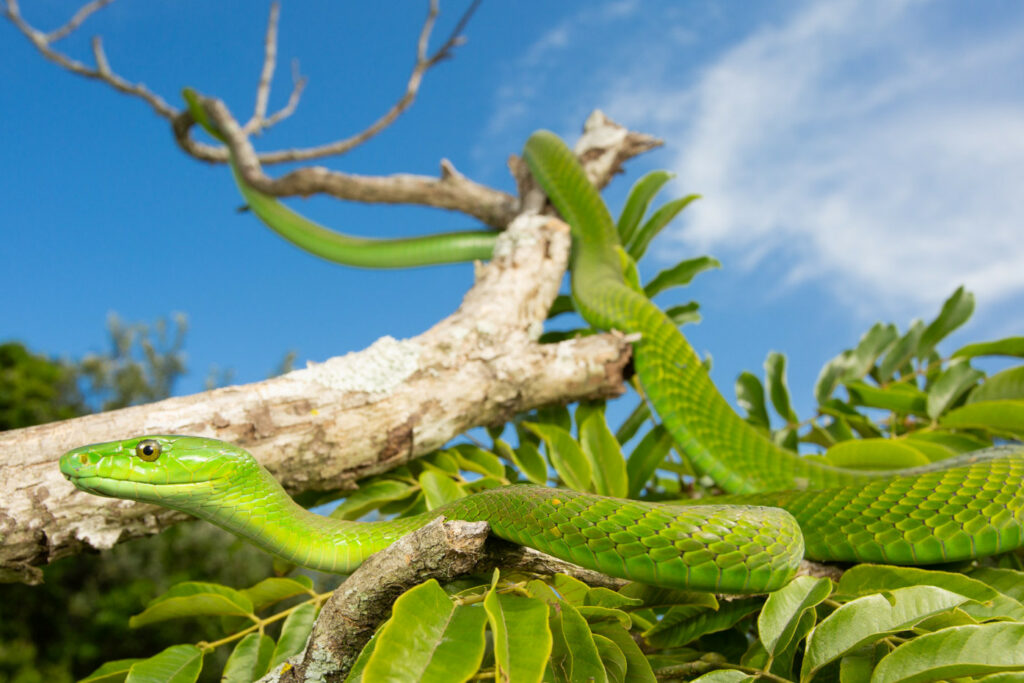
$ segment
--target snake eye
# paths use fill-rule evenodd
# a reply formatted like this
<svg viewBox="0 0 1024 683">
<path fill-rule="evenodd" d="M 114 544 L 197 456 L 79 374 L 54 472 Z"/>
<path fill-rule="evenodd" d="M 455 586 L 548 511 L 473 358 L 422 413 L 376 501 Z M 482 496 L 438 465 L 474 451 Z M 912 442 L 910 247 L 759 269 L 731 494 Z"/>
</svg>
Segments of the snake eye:
<svg viewBox="0 0 1024 683">
<path fill-rule="evenodd" d="M 150 462 L 157 460 L 161 452 L 161 445 L 157 440 L 151 439 L 144 439 L 137 444 L 135 451 L 137 456 L 142 460 Z"/>
</svg>

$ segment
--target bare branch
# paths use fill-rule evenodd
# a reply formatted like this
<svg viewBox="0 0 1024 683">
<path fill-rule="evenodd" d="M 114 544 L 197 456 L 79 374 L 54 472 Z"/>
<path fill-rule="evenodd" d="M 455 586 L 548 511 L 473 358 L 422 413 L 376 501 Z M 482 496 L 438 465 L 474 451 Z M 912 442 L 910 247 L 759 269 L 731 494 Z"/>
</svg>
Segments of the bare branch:
<svg viewBox="0 0 1024 683">
<path fill-rule="evenodd" d="M 52 44 L 64 38 L 75 30 L 92 14 L 114 1 L 112 0 L 94 0 L 79 9 L 71 19 L 63 26 L 58 29 L 53 31 L 46 35 L 47 42 Z"/>
<path fill-rule="evenodd" d="M 6 14 L 9 19 L 33 44 L 44 57 L 68 70 L 87 78 L 98 80 L 107 83 L 119 92 L 141 98 L 148 103 L 157 114 L 171 121 L 178 115 L 178 111 L 166 103 L 162 98 L 151 91 L 142 83 L 131 83 L 111 71 L 97 39 L 93 43 L 93 48 L 98 60 L 96 69 L 54 50 L 50 47 L 51 36 L 56 35 L 58 39 L 64 37 L 76 28 L 90 15 L 111 1 L 90 3 L 84 7 L 64 26 L 50 34 L 45 34 L 29 25 L 21 16 L 17 0 L 6 0 Z"/>
<path fill-rule="evenodd" d="M 431 0 L 428 16 L 422 28 L 418 42 L 417 59 L 407 83 L 405 93 L 385 114 L 363 131 L 342 140 L 311 148 L 289 150 L 260 155 L 260 161 L 267 164 L 317 159 L 343 154 L 360 145 L 380 133 L 398 118 L 415 101 L 425 72 L 441 61 L 450 57 L 454 48 L 463 42 L 460 34 L 479 5 L 479 0 L 474 0 L 459 20 L 451 35 L 441 47 L 431 55 L 427 54 L 429 38 L 439 12 L 436 0 Z"/>
<path fill-rule="evenodd" d="M 282 108 L 266 119 L 262 127 L 264 129 L 268 128 L 276 124 L 292 115 L 297 107 L 303 91 L 308 79 L 300 74 L 297 59 L 292 61 L 292 71 L 293 89 L 287 104 Z"/>
<path fill-rule="evenodd" d="M 264 61 L 257 89 L 255 107 L 253 115 L 243 128 L 249 135 L 262 130 L 266 115 L 272 78 L 275 70 L 277 50 L 277 33 L 280 5 L 276 0 L 271 3 L 264 46 Z"/>
</svg>

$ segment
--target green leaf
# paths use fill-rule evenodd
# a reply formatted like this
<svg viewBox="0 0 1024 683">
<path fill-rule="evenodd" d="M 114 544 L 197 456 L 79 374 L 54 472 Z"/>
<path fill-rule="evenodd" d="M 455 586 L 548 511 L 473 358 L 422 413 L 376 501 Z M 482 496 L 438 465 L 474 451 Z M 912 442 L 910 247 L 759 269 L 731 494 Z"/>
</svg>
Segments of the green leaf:
<svg viewBox="0 0 1024 683">
<path fill-rule="evenodd" d="M 759 610 L 764 601 L 759 598 L 743 598 L 720 603 L 717 610 L 705 607 L 693 605 L 676 606 L 671 608 L 655 626 L 644 633 L 644 637 L 651 646 L 661 648 L 679 647 L 707 634 L 721 631 L 731 628 L 742 619 Z"/>
<path fill-rule="evenodd" d="M 747 412 L 747 422 L 770 430 L 770 421 L 766 406 L 764 389 L 760 380 L 753 374 L 744 370 L 738 377 L 735 383 L 735 390 L 738 404 Z"/>
<path fill-rule="evenodd" d="M 540 407 L 536 410 L 537 422 L 545 424 L 558 426 L 568 432 L 572 431 L 572 420 L 567 406 L 559 404 L 551 404 Z"/>
<path fill-rule="evenodd" d="M 756 680 L 756 677 L 747 674 L 740 671 L 724 669 L 719 669 L 702 675 L 697 678 L 692 679 L 693 683 L 740 683 L 744 681 L 751 681 Z"/>
<path fill-rule="evenodd" d="M 627 496 L 628 484 L 626 462 L 618 442 L 608 427 L 603 410 L 594 410 L 585 417 L 579 427 L 580 445 L 592 468 L 593 478 L 596 492 L 603 495 L 621 498 Z"/>
<path fill-rule="evenodd" d="M 696 275 L 711 268 L 717 268 L 721 267 L 720 261 L 708 256 L 702 256 L 696 258 L 682 261 L 673 267 L 660 272 L 645 286 L 644 290 L 648 297 L 651 298 L 669 288 L 688 285 Z"/>
<path fill-rule="evenodd" d="M 271 577 L 263 580 L 251 587 L 239 591 L 251 601 L 256 611 L 260 610 L 276 602 L 299 595 L 312 595 L 312 581 L 308 576 L 300 575 L 293 578 L 281 577 Z"/>
<path fill-rule="evenodd" d="M 253 605 L 250 599 L 237 590 L 217 584 L 201 582 L 184 582 L 174 586 L 165 593 L 151 601 L 143 612 L 130 618 L 129 625 L 134 628 L 169 619 L 184 617 L 213 615 L 218 616 L 253 616 Z"/>
<path fill-rule="evenodd" d="M 685 324 L 696 323 L 701 321 L 702 317 L 699 311 L 699 304 L 695 300 L 690 302 L 665 309 L 666 316 L 677 326 L 681 326 Z"/>
<path fill-rule="evenodd" d="M 203 651 L 194 645 L 182 644 L 169 647 L 153 657 L 135 662 L 130 669 L 125 683 L 194 683 L 198 678 L 202 668 L 203 660 Z"/>
<path fill-rule="evenodd" d="M 131 659 L 125 659 L 106 662 L 86 677 L 80 680 L 79 683 L 120 683 L 125 680 L 130 668 L 133 664 L 143 660 L 136 658 Z"/>
<path fill-rule="evenodd" d="M 1012 569 L 988 567 L 977 567 L 970 572 L 969 576 L 990 586 L 1001 593 L 1019 602 L 1024 601 L 1024 572 Z"/>
<path fill-rule="evenodd" d="M 569 488 L 580 491 L 589 491 L 592 477 L 591 465 L 583 453 L 578 443 L 567 430 L 553 424 L 541 424 L 524 422 L 523 426 L 541 438 L 545 443 L 549 460 L 562 480 Z"/>
<path fill-rule="evenodd" d="M 911 586 L 895 589 L 886 595 L 880 594 L 867 595 L 842 605 L 815 627 L 808 637 L 800 678 L 805 681 L 827 664 L 849 652 L 883 637 L 908 629 L 925 618 L 948 610 L 966 602 L 967 597 L 933 586 Z"/>
<path fill-rule="evenodd" d="M 571 295 L 563 294 L 558 294 L 554 300 L 548 313 L 547 318 L 550 319 L 562 314 L 575 312 L 575 307 Z"/>
<path fill-rule="evenodd" d="M 674 175 L 664 170 L 657 170 L 648 173 L 639 179 L 631 188 L 625 204 L 617 222 L 617 229 L 621 244 L 628 244 L 636 231 L 651 202 L 658 192 Z"/>
<path fill-rule="evenodd" d="M 616 644 L 624 656 L 627 666 L 624 678 L 625 683 L 656 683 L 656 678 L 647 659 L 629 632 L 621 627 L 613 624 L 603 623 L 591 624 L 591 629 L 594 634 L 604 636 Z"/>
<path fill-rule="evenodd" d="M 939 418 L 939 425 L 950 428 L 977 428 L 984 429 L 1001 434 L 1007 434 L 1019 437 L 1024 435 L 1024 401 L 1001 400 L 972 403 L 953 410 Z"/>
<path fill-rule="evenodd" d="M 986 448 L 993 444 L 989 441 L 980 439 L 968 434 L 957 434 L 941 431 L 930 432 L 924 431 L 916 431 L 907 435 L 907 440 L 917 443 L 922 441 L 939 445 L 948 449 L 957 454 L 963 453 Z"/>
<path fill-rule="evenodd" d="M 1016 366 L 1002 371 L 984 380 L 982 384 L 976 388 L 969 394 L 966 403 L 972 403 L 996 400 L 1024 400 L 1024 366 Z"/>
<path fill-rule="evenodd" d="M 929 389 L 927 399 L 927 415 L 934 420 L 958 400 L 966 391 L 972 387 L 981 379 L 985 377 L 985 373 L 970 366 L 969 361 L 951 363 L 939 376 Z"/>
<path fill-rule="evenodd" d="M 556 680 L 572 683 L 579 681 L 592 681 L 596 683 L 607 683 L 607 677 L 589 626 L 573 605 L 567 602 L 559 600 L 550 606 L 549 622 L 553 639 L 549 665 Z"/>
<path fill-rule="evenodd" d="M 605 636 L 592 632 L 592 636 L 609 683 L 624 683 L 626 674 L 627 664 L 625 656 L 615 642 Z"/>
<path fill-rule="evenodd" d="M 588 588 L 583 604 L 590 606 L 599 606 L 617 608 L 631 606 L 638 606 L 643 604 L 642 599 L 627 596 L 619 592 L 602 587 Z"/>
<path fill-rule="evenodd" d="M 356 520 L 371 511 L 379 508 L 385 503 L 406 498 L 413 490 L 413 486 L 408 482 L 391 479 L 377 479 L 363 485 L 356 491 L 351 494 L 331 512 L 330 516 L 337 519 Z"/>
<path fill-rule="evenodd" d="M 500 594 L 492 587 L 484 599 L 484 605 L 492 632 L 496 665 L 503 676 L 501 680 L 534 683 L 541 680 L 552 646 L 552 638 L 548 620 L 548 605 L 541 600 L 513 595 Z"/>
<path fill-rule="evenodd" d="M 786 355 L 774 351 L 769 353 L 764 363 L 765 375 L 771 401 L 777 412 L 787 423 L 795 423 L 799 421 L 797 416 L 791 407 L 789 393 L 786 381 Z"/>
<path fill-rule="evenodd" d="M 760 640 L 768 653 L 774 655 L 780 652 L 788 646 L 793 637 L 804 611 L 820 603 L 829 596 L 833 585 L 829 579 L 802 576 L 796 578 L 783 588 L 770 594 L 767 599 L 757 621 Z"/>
<path fill-rule="evenodd" d="M 884 438 L 872 438 L 867 439 L 843 441 L 828 449 L 824 455 L 829 464 L 839 467 L 867 470 L 881 470 L 920 466 L 929 464 L 930 460 L 919 451 L 902 442 Z"/>
<path fill-rule="evenodd" d="M 562 598 L 575 606 L 584 605 L 589 589 L 587 584 L 566 574 L 555 574 L 553 578 L 553 587 L 556 593 Z"/>
<path fill-rule="evenodd" d="M 863 595 L 910 586 L 925 585 L 939 587 L 966 597 L 976 602 L 964 605 L 961 609 L 976 618 L 987 618 L 991 616 L 1024 620 L 1024 605 L 1006 596 L 979 580 L 958 573 L 908 567 L 862 564 L 848 569 L 839 581 L 838 592 L 844 595 Z"/>
<path fill-rule="evenodd" d="M 616 245 L 614 248 L 619 257 L 621 270 L 625 284 L 635 291 L 642 294 L 643 290 L 640 280 L 639 271 L 635 260 L 620 246 Z"/>
<path fill-rule="evenodd" d="M 1001 356 L 1024 357 L 1024 337 L 1009 337 L 997 341 L 976 343 L 967 345 L 959 349 L 951 355 L 955 358 L 962 357 L 969 358 L 979 356 Z"/>
<path fill-rule="evenodd" d="M 448 476 L 432 470 L 425 470 L 420 474 L 418 479 L 426 498 L 428 510 L 433 510 L 447 503 L 463 497 L 464 493 L 458 484 Z"/>
<path fill-rule="evenodd" d="M 312 602 L 308 602 L 295 607 L 291 613 L 286 617 L 282 630 L 274 651 L 269 668 L 273 669 L 290 657 L 302 651 L 311 632 L 317 615 L 316 605 Z"/>
<path fill-rule="evenodd" d="M 495 449 L 510 459 L 519 470 L 523 474 L 532 482 L 539 485 L 546 485 L 548 473 L 546 462 L 535 444 L 529 441 L 522 441 L 515 450 L 502 441 L 495 441 Z"/>
<path fill-rule="evenodd" d="M 844 351 L 823 366 L 816 380 L 814 388 L 814 395 L 818 403 L 823 403 L 831 397 L 841 380 L 847 373 L 852 357 L 852 351 Z"/>
<path fill-rule="evenodd" d="M 505 476 L 505 469 L 497 455 L 472 444 L 459 444 L 447 449 L 455 455 L 462 470 L 474 472 L 487 476 L 492 476 L 500 479 Z"/>
<path fill-rule="evenodd" d="M 844 380 L 862 379 L 870 371 L 879 357 L 883 354 L 896 342 L 899 335 L 895 325 L 878 322 L 864 334 L 850 356 L 843 376 Z"/>
<path fill-rule="evenodd" d="M 628 486 L 628 498 L 635 498 L 643 488 L 658 467 L 668 454 L 674 443 L 672 436 L 666 430 L 663 425 L 660 424 L 648 431 L 629 457 L 627 464 Z"/>
<path fill-rule="evenodd" d="M 888 382 L 893 375 L 911 361 L 917 352 L 921 337 L 925 328 L 924 324 L 919 320 L 915 320 L 909 329 L 889 350 L 885 357 L 878 365 L 878 379 L 882 382 Z"/>
<path fill-rule="evenodd" d="M 920 636 L 902 645 L 880 661 L 873 674 L 871 682 L 914 683 L 982 675 L 999 672 L 1024 671 L 1024 624 L 1018 623 L 997 622 L 978 625 L 959 626 Z"/>
<path fill-rule="evenodd" d="M 436 580 L 431 579 L 401 595 L 393 606 L 391 618 L 380 631 L 377 644 L 364 669 L 363 676 L 366 681 L 437 681 L 443 683 L 468 680 L 478 669 L 484 653 L 485 641 L 484 631 L 487 615 L 482 605 L 476 604 L 455 606 Z"/>
<path fill-rule="evenodd" d="M 925 359 L 938 343 L 970 318 L 974 308 L 974 297 L 972 293 L 968 292 L 961 286 L 945 301 L 939 314 L 927 327 L 922 334 L 918 347 L 917 355 L 918 359 Z"/>
<path fill-rule="evenodd" d="M 257 680 L 267 673 L 275 647 L 274 639 L 261 633 L 250 633 L 240 640 L 232 652 L 225 665 L 221 679 L 222 683 L 250 683 Z"/>
<path fill-rule="evenodd" d="M 624 444 L 632 438 L 651 414 L 649 404 L 645 401 L 641 400 L 617 430 L 615 435 L 617 440 L 620 444 Z"/>
<path fill-rule="evenodd" d="M 687 196 L 669 201 L 657 209 L 654 213 L 633 236 L 626 248 L 630 256 L 637 261 L 643 257 L 651 241 L 687 206 L 695 200 L 701 198 L 696 193 Z"/>
<path fill-rule="evenodd" d="M 916 414 L 921 416 L 926 415 L 927 395 L 915 387 L 901 383 L 895 383 L 883 388 L 876 387 L 859 381 L 854 381 L 846 384 L 847 389 L 854 404 L 894 411 L 895 412 Z"/>
</svg>

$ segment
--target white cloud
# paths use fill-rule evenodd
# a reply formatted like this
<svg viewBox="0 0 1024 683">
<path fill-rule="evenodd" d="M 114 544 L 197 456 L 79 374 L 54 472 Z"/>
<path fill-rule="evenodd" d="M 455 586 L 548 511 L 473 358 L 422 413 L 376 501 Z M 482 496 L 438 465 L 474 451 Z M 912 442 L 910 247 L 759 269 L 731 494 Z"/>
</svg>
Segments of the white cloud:
<svg viewBox="0 0 1024 683">
<path fill-rule="evenodd" d="M 647 70 L 648 78 L 618 77 L 608 97 L 610 111 L 637 129 L 655 128 L 678 151 L 670 165 L 678 174 L 678 193 L 701 192 L 706 198 L 692 207 L 677 238 L 690 250 L 709 250 L 751 267 L 770 257 L 789 267 L 788 284 L 819 280 L 876 310 L 939 302 L 962 282 L 989 303 L 1024 291 L 1024 91 L 1017 80 L 1024 60 L 1024 27 L 995 26 L 966 37 L 949 33 L 925 2 L 876 2 L 810 3 L 779 24 L 760 27 L 716 55 L 690 77 L 669 65 L 651 80 L 649 63 L 635 68 Z"/>
</svg>

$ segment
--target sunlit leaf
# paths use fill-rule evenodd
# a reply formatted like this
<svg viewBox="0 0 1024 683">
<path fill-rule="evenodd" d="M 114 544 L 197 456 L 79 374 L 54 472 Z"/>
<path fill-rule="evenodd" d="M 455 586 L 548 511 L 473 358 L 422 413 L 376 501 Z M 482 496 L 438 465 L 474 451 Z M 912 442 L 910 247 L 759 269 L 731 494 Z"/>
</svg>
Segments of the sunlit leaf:
<svg viewBox="0 0 1024 683">
<path fill-rule="evenodd" d="M 939 314 L 926 328 L 922 334 L 918 347 L 917 357 L 923 360 L 941 340 L 968 320 L 974 311 L 974 295 L 966 290 L 961 286 L 945 301 Z"/>
<path fill-rule="evenodd" d="M 607 677 L 589 626 L 573 605 L 563 601 L 551 605 L 549 622 L 553 639 L 549 667 L 556 680 L 572 683 L 579 681 L 607 682 Z"/>
<path fill-rule="evenodd" d="M 222 683 L 250 683 L 257 680 L 267 673 L 275 647 L 274 639 L 264 634 L 256 633 L 250 633 L 241 639 L 235 647 L 225 665 L 221 679 Z"/>
<path fill-rule="evenodd" d="M 455 455 L 461 468 L 466 471 L 475 472 L 487 476 L 492 476 L 498 478 L 503 478 L 505 474 L 504 466 L 496 455 L 477 446 L 470 444 L 459 444 L 447 449 Z"/>
<path fill-rule="evenodd" d="M 332 511 L 330 516 L 338 519 L 355 520 L 369 512 L 377 509 L 386 503 L 404 498 L 412 492 L 412 483 L 390 479 L 378 479 L 367 483 L 351 494 L 339 505 Z"/>
<path fill-rule="evenodd" d="M 535 444 L 529 441 L 522 441 L 518 447 L 513 449 L 502 441 L 496 441 L 495 446 L 499 453 L 506 455 L 515 465 L 531 482 L 541 485 L 547 484 L 548 472 L 547 465 L 542 455 Z"/>
<path fill-rule="evenodd" d="M 312 591 L 312 581 L 308 576 L 298 575 L 293 578 L 281 577 L 271 577 L 263 580 L 251 587 L 240 591 L 244 595 L 250 600 L 257 611 L 279 601 L 299 595 L 310 595 Z"/>
<path fill-rule="evenodd" d="M 879 594 L 867 595 L 842 605 L 815 627 L 808 637 L 805 655 L 801 671 L 801 679 L 805 680 L 828 663 L 855 649 L 888 635 L 907 629 L 925 618 L 960 605 L 968 599 L 963 596 L 934 586 L 912 586 L 895 589 L 885 595 Z"/>
<path fill-rule="evenodd" d="M 629 457 L 627 462 L 628 488 L 628 497 L 632 498 L 638 495 L 659 465 L 666 458 L 674 443 L 672 437 L 661 424 L 648 431 Z"/>
<path fill-rule="evenodd" d="M 927 398 L 927 414 L 930 418 L 935 419 L 954 403 L 981 379 L 985 377 L 985 373 L 970 366 L 968 361 L 951 363 L 939 376 L 929 390 Z"/>
<path fill-rule="evenodd" d="M 644 633 L 644 637 L 652 646 L 662 648 L 676 647 L 685 645 L 704 635 L 729 629 L 742 619 L 759 610 L 763 602 L 763 598 L 743 598 L 721 603 L 717 610 L 689 605 L 672 607 L 655 626 Z"/>
<path fill-rule="evenodd" d="M 896 342 L 899 335 L 895 325 L 878 322 L 864 334 L 848 359 L 843 377 L 844 380 L 861 379 L 868 373 L 875 364 L 876 360 L 883 354 Z"/>
<path fill-rule="evenodd" d="M 927 407 L 927 395 L 915 387 L 901 383 L 893 383 L 884 388 L 876 387 L 857 380 L 846 384 L 847 389 L 854 404 L 898 412 L 925 415 Z"/>
<path fill-rule="evenodd" d="M 735 390 L 739 406 L 747 412 L 746 420 L 752 424 L 768 429 L 770 428 L 770 421 L 766 406 L 764 389 L 760 380 L 752 373 L 744 370 L 738 377 L 735 383 Z"/>
<path fill-rule="evenodd" d="M 624 206 L 617 222 L 617 229 L 621 244 L 629 244 L 651 202 L 658 192 L 674 175 L 664 170 L 655 170 L 646 174 L 637 181 L 631 188 Z"/>
<path fill-rule="evenodd" d="M 485 644 L 484 629 L 488 616 L 481 604 L 455 605 L 436 580 L 432 579 L 402 594 L 393 605 L 391 618 L 380 631 L 377 644 L 363 671 L 365 681 L 434 681 L 441 683 L 465 681 L 475 674 L 483 657 Z"/>
<path fill-rule="evenodd" d="M 253 614 L 253 605 L 250 599 L 237 590 L 217 584 L 202 582 L 184 582 L 174 586 L 165 593 L 151 601 L 143 612 L 130 618 L 129 625 L 134 628 L 169 619 L 196 616 L 247 616 Z"/>
<path fill-rule="evenodd" d="M 567 430 L 554 424 L 524 423 L 523 426 L 537 435 L 543 440 L 546 446 L 549 460 L 565 484 L 570 488 L 580 491 L 589 491 L 592 476 L 591 465 L 583 453 L 578 443 Z"/>
<path fill-rule="evenodd" d="M 316 605 L 310 601 L 297 606 L 286 618 L 271 660 L 270 668 L 274 668 L 292 656 L 302 651 L 311 632 L 317 615 Z"/>
<path fill-rule="evenodd" d="M 881 382 L 887 382 L 916 355 L 920 340 L 925 328 L 923 322 L 919 320 L 914 320 L 909 329 L 896 343 L 892 345 L 882 360 L 877 364 L 878 378 Z"/>
<path fill-rule="evenodd" d="M 872 683 L 915 683 L 927 681 L 943 680 L 1001 672 L 1024 672 L 1024 624 L 1018 623 L 998 622 L 955 627 L 919 636 L 902 645 L 880 661 L 872 676 Z"/>
<path fill-rule="evenodd" d="M 774 351 L 769 353 L 764 363 L 765 373 L 769 396 L 772 404 L 779 415 L 788 423 L 798 423 L 798 418 L 791 406 L 789 393 L 786 381 L 786 355 Z"/>
<path fill-rule="evenodd" d="M 997 400 L 1024 400 L 1024 366 L 1016 366 L 999 372 L 984 380 L 981 385 L 974 389 L 967 397 L 967 403 L 972 403 Z"/>
<path fill-rule="evenodd" d="M 541 600 L 513 595 L 500 594 L 492 587 L 485 598 L 484 603 L 493 636 L 494 654 L 497 666 L 506 681 L 522 681 L 526 683 L 534 683 L 541 680 L 552 646 L 552 637 L 548 622 L 548 606 Z"/>
<path fill-rule="evenodd" d="M 657 209 L 647 221 L 635 232 L 626 248 L 631 257 L 637 261 L 642 258 L 654 237 L 658 234 L 687 206 L 701 196 L 696 194 L 692 194 L 687 196 L 669 201 Z"/>
<path fill-rule="evenodd" d="M 648 661 L 634 639 L 627 630 L 613 624 L 603 623 L 591 624 L 591 629 L 594 634 L 599 634 L 615 642 L 625 658 L 627 666 L 624 679 L 625 683 L 655 683 L 656 679 Z"/>
<path fill-rule="evenodd" d="M 843 441 L 830 448 L 824 455 L 828 462 L 834 466 L 855 469 L 872 470 L 896 469 L 926 465 L 931 461 L 919 451 L 899 441 L 882 438 L 856 440 Z"/>
<path fill-rule="evenodd" d="M 422 472 L 418 479 L 426 498 L 428 510 L 433 510 L 447 503 L 463 497 L 464 493 L 458 484 L 449 477 L 436 471 L 427 469 Z"/>
<path fill-rule="evenodd" d="M 953 353 L 951 357 L 964 357 L 969 358 L 979 356 L 1001 356 L 1024 357 L 1024 337 L 1009 337 L 997 341 L 976 343 L 964 346 Z"/>
<path fill-rule="evenodd" d="M 783 588 L 770 594 L 757 620 L 760 640 L 769 654 L 776 654 L 788 646 L 795 632 L 804 611 L 822 602 L 831 592 L 832 584 L 829 579 L 804 576 L 796 578 Z"/>
<path fill-rule="evenodd" d="M 583 452 L 591 464 L 596 493 L 615 497 L 626 497 L 628 488 L 628 480 L 625 460 L 620 445 L 608 427 L 603 410 L 595 410 L 588 413 L 579 425 L 580 445 Z"/>
<path fill-rule="evenodd" d="M 79 680 L 79 683 L 120 683 L 125 680 L 131 666 L 135 663 L 142 660 L 134 657 L 133 659 L 125 659 L 106 662 L 86 677 Z"/>
<path fill-rule="evenodd" d="M 130 669 L 125 683 L 193 683 L 197 680 L 202 669 L 203 659 L 203 651 L 194 645 L 182 644 L 169 647 L 153 657 L 135 662 Z"/>
<path fill-rule="evenodd" d="M 645 293 L 651 298 L 663 291 L 672 287 L 688 285 L 696 275 L 711 268 L 718 268 L 722 266 L 718 260 L 708 256 L 703 256 L 680 262 L 674 267 L 661 271 L 645 286 Z"/>
<path fill-rule="evenodd" d="M 1024 401 L 1001 400 L 971 403 L 955 409 L 940 417 L 939 421 L 940 425 L 950 428 L 976 428 L 985 429 L 998 433 L 1010 434 L 1016 436 L 1024 436 Z"/>
<path fill-rule="evenodd" d="M 701 321 L 702 317 L 699 311 L 699 304 L 693 300 L 685 304 L 678 305 L 665 309 L 665 315 L 677 326 L 681 326 L 685 324 L 697 323 Z"/>
</svg>

